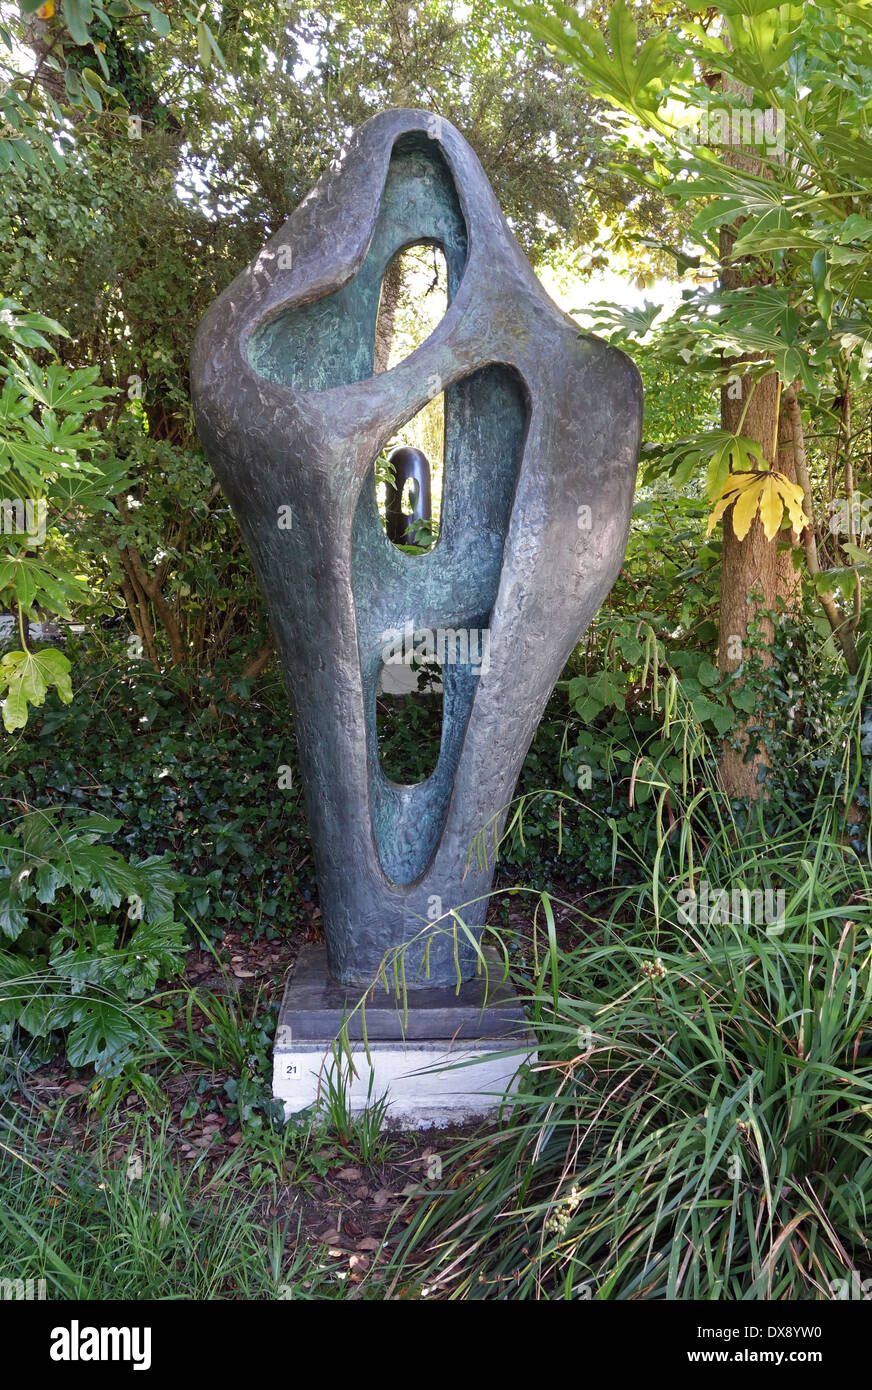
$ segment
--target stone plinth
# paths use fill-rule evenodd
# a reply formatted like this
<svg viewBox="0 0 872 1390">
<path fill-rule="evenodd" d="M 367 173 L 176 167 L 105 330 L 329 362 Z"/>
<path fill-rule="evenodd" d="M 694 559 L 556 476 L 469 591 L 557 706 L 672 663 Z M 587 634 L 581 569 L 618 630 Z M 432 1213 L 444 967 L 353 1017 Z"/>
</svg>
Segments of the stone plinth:
<svg viewBox="0 0 872 1390">
<path fill-rule="evenodd" d="M 340 1074 L 351 1110 L 358 1110 L 387 1094 L 387 1119 L 414 1128 L 463 1122 L 495 1113 L 507 1094 L 514 1090 L 518 1069 L 536 1058 L 536 1042 L 512 985 L 500 983 L 502 971 L 495 953 L 485 952 L 489 973 L 462 984 L 459 990 L 439 986 L 408 991 L 405 1010 L 402 998 L 380 986 L 367 994 L 362 1010 L 359 995 L 334 983 L 328 975 L 326 949 L 307 945 L 302 951 L 284 994 L 275 1044 L 273 1093 L 291 1115 L 316 1103 Z M 356 1075 L 350 1073 L 348 1058 L 335 1043 L 345 1023 Z"/>
</svg>

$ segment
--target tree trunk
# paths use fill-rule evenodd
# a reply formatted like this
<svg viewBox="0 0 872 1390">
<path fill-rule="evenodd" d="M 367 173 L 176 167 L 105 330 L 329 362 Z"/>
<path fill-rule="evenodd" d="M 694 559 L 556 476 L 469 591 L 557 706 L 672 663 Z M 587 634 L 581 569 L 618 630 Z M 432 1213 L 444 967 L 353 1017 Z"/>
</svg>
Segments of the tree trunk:
<svg viewBox="0 0 872 1390">
<path fill-rule="evenodd" d="M 387 370 L 390 356 L 395 318 L 403 282 L 402 269 L 402 252 L 392 259 L 387 268 L 383 280 L 377 318 L 375 338 L 374 373 L 378 374 Z"/>
<path fill-rule="evenodd" d="M 805 510 L 811 524 L 802 532 L 808 570 L 813 579 L 822 572 L 817 552 L 814 505 L 807 463 L 800 404 L 793 384 L 784 393 L 785 407 L 790 415 L 796 481 L 803 490 Z M 842 616 L 837 607 L 834 592 L 826 590 L 818 595 L 834 635 L 842 650 L 849 672 L 856 675 L 860 666 L 850 621 Z"/>
<path fill-rule="evenodd" d="M 771 644 L 774 633 L 772 619 L 765 614 L 776 609 L 777 581 L 777 539 L 767 540 L 760 518 L 756 516 L 744 540 L 738 540 L 732 527 L 732 508 L 724 515 L 719 622 L 719 671 L 723 675 L 736 670 L 750 655 L 750 627 L 756 626 L 757 640 L 766 644 L 761 654 L 764 665 L 772 663 Z M 765 470 L 774 467 L 778 426 L 780 389 L 778 375 L 774 371 L 752 383 L 744 376 L 738 392 L 734 385 L 721 388 L 721 428 L 754 439 L 759 445 L 758 467 Z M 759 799 L 763 788 L 763 774 L 770 761 L 760 740 L 747 734 L 747 724 L 738 721 L 722 745 L 721 773 L 724 789 L 730 797 Z M 736 263 L 731 254 L 740 226 L 722 227 L 720 237 L 721 286 L 724 292 L 766 282 L 759 264 L 748 258 Z M 727 145 L 723 151 L 724 164 L 759 175 L 765 172 L 753 151 Z M 731 79 L 724 79 L 723 89 L 750 96 L 747 90 Z"/>
<path fill-rule="evenodd" d="M 776 590 L 786 612 L 795 620 L 800 620 L 802 608 L 802 570 L 794 564 L 794 557 L 802 558 L 802 536 L 792 529 L 781 532 L 777 540 L 778 547 L 776 561 Z M 783 390 L 778 423 L 778 444 L 776 462 L 777 470 L 794 483 L 798 482 L 794 460 L 794 442 L 790 413 L 786 400 L 786 394 Z"/>
<path fill-rule="evenodd" d="M 770 664 L 774 627 L 769 613 L 775 610 L 777 590 L 776 541 L 767 540 L 760 517 L 754 519 L 746 537 L 740 541 L 735 535 L 730 511 L 724 516 L 719 619 L 719 670 L 722 675 L 736 670 L 751 655 L 750 627 L 755 626 L 757 640 L 766 643 L 760 654 L 764 665 Z M 750 739 L 743 725 L 737 724 L 722 746 L 721 772 L 724 788 L 730 797 L 758 799 L 762 789 L 761 773 L 770 762 L 763 746 L 757 739 L 749 753 Z M 743 385 L 743 394 L 752 391 L 740 433 L 758 441 L 760 448 L 760 463 L 763 468 L 773 467 L 779 384 L 777 374 L 772 372 L 752 386 Z M 725 386 L 722 391 L 722 428 L 738 433 L 744 401 L 731 399 Z"/>
</svg>

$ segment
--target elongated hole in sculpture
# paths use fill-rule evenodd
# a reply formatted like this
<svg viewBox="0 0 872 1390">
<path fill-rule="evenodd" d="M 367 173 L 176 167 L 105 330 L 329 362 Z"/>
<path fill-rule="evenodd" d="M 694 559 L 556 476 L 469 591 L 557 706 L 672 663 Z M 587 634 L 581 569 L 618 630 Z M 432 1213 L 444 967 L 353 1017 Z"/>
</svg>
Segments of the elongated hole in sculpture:
<svg viewBox="0 0 872 1390">
<path fill-rule="evenodd" d="M 425 553 L 433 547 L 438 536 L 442 505 L 444 462 L 444 397 L 441 393 L 432 400 L 387 443 L 376 466 L 377 497 L 382 523 L 389 540 L 412 553 Z M 374 369 L 376 373 L 393 368 L 428 339 L 445 313 L 448 304 L 446 259 L 440 247 L 432 243 L 421 243 L 404 248 L 389 263 L 382 283 L 376 327 Z M 417 460 L 407 455 L 390 458 L 398 448 L 417 451 Z"/>
<path fill-rule="evenodd" d="M 408 885 L 421 875 L 433 858 L 446 824 L 469 721 L 481 677 L 491 682 L 490 624 L 499 585 L 527 418 L 526 397 L 516 374 L 502 365 L 488 364 L 452 384 L 446 391 L 446 466 L 442 533 L 435 549 L 428 555 L 407 555 L 386 541 L 377 505 L 374 472 L 362 483 L 352 527 L 351 570 L 367 725 L 366 734 L 372 832 L 382 868 L 393 884 Z M 441 748 L 432 775 L 416 785 L 398 783 L 386 774 L 378 746 L 378 693 L 386 665 L 405 665 L 409 642 L 426 629 L 434 646 L 444 686 Z M 395 775 L 410 775 L 402 766 L 386 764 Z M 427 769 L 419 752 L 417 774 Z"/>
<path fill-rule="evenodd" d="M 343 235 L 337 248 L 325 249 L 324 256 L 340 285 L 313 299 L 296 300 L 254 329 L 245 348 L 251 367 L 266 378 L 301 391 L 326 391 L 366 379 L 397 364 L 439 326 L 447 300 L 457 293 L 467 262 L 467 231 L 453 176 L 436 142 L 420 132 L 410 132 L 395 140 L 377 218 L 364 260 L 349 280 L 346 252 L 353 250 Z M 383 308 L 377 353 L 376 334 L 380 300 Z M 388 285 L 398 293 L 381 292 L 388 271 Z M 442 257 L 448 268 L 446 288 Z M 408 292 L 401 291 L 404 278 L 408 280 Z M 403 267 L 416 264 L 405 277 Z"/>
<path fill-rule="evenodd" d="M 440 669 L 434 658 L 425 651 L 414 655 L 412 663 L 389 663 L 383 667 L 376 704 L 376 728 L 380 762 L 384 776 L 393 782 L 408 786 L 422 783 L 433 773 L 439 758 L 442 740 L 443 698 Z"/>
</svg>

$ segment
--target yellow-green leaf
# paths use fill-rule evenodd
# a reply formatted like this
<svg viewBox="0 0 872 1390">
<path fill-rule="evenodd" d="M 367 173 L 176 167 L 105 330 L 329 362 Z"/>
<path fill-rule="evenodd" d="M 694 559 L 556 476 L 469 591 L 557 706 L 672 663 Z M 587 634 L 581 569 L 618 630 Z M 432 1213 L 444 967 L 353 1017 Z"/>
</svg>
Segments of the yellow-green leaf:
<svg viewBox="0 0 872 1390">
<path fill-rule="evenodd" d="M 758 479 L 759 475 L 753 472 L 730 473 L 722 487 L 718 498 L 708 521 L 706 535 L 710 534 L 714 527 L 728 509 L 745 489 L 750 486 Z"/>
<path fill-rule="evenodd" d="M 758 476 L 743 489 L 736 500 L 732 514 L 732 526 L 737 539 L 744 540 L 748 533 L 761 502 L 764 479 Z"/>
<path fill-rule="evenodd" d="M 792 527 L 796 532 L 802 532 L 810 523 L 803 509 L 804 492 L 800 486 L 788 479 L 785 475 L 775 472 L 772 477 L 789 515 Z"/>
<path fill-rule="evenodd" d="M 69 660 L 56 649 L 47 648 L 37 652 L 8 651 L 0 662 L 0 692 L 7 691 L 3 706 L 3 722 L 10 732 L 27 725 L 28 705 L 43 705 L 48 686 L 55 685 L 62 703 L 69 703 L 72 699 Z"/>
<path fill-rule="evenodd" d="M 760 496 L 760 515 L 766 537 L 769 541 L 775 538 L 780 528 L 784 509 L 784 504 L 777 483 L 771 475 L 767 475 L 763 483 Z"/>
</svg>

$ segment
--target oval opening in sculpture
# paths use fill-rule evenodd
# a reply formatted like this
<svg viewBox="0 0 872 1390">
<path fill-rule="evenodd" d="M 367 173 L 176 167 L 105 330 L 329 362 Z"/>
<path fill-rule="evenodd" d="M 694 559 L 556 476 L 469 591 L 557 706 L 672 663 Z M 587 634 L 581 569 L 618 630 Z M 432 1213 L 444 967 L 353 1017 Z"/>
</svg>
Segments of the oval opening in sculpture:
<svg viewBox="0 0 872 1390">
<path fill-rule="evenodd" d="M 490 669 L 490 614 L 495 600 L 526 427 L 527 405 L 521 381 L 509 368 L 490 363 L 449 386 L 445 396 L 445 484 L 439 543 L 429 554 L 410 555 L 387 543 L 377 505 L 373 473 L 361 488 L 352 529 L 352 585 L 366 714 L 371 816 L 374 841 L 384 874 L 395 884 L 409 884 L 425 871 L 443 828 L 466 729 L 479 679 Z M 440 751 L 432 772 L 422 783 L 400 783 L 385 774 L 379 754 L 377 693 L 386 665 L 409 665 L 409 650 L 420 647 L 425 633 L 441 667 L 444 705 Z"/>
<path fill-rule="evenodd" d="M 249 363 L 262 377 L 297 389 L 320 392 L 368 379 L 378 371 L 375 359 L 376 327 L 384 277 L 394 258 L 408 247 L 425 244 L 439 248 L 447 266 L 447 301 L 456 294 L 467 260 L 467 229 L 453 177 L 438 142 L 416 131 L 401 137 L 394 143 L 377 219 L 367 253 L 356 273 L 341 287 L 310 302 L 292 305 L 253 331 L 246 346 Z"/>
<path fill-rule="evenodd" d="M 388 540 L 410 554 L 428 554 L 438 539 L 443 487 L 445 440 L 444 392 L 434 397 L 388 441 L 375 463 L 376 492 L 380 517 Z M 448 308 L 448 268 L 442 249 L 430 243 L 418 243 L 399 252 L 388 265 L 383 281 L 375 338 L 375 371 L 391 370 L 417 350 L 432 334 Z"/>
<path fill-rule="evenodd" d="M 386 665 L 382 671 L 376 705 L 376 731 L 381 769 L 388 781 L 401 786 L 416 786 L 428 780 L 437 766 L 442 743 L 443 693 L 440 668 L 434 659 L 422 652 L 408 664 Z"/>
<path fill-rule="evenodd" d="M 395 367 L 426 341 L 435 330 L 448 308 L 448 268 L 444 252 L 440 244 L 423 240 L 407 246 L 394 255 L 386 268 L 381 287 L 375 333 L 374 358 L 374 373 L 378 373 Z"/>
</svg>

